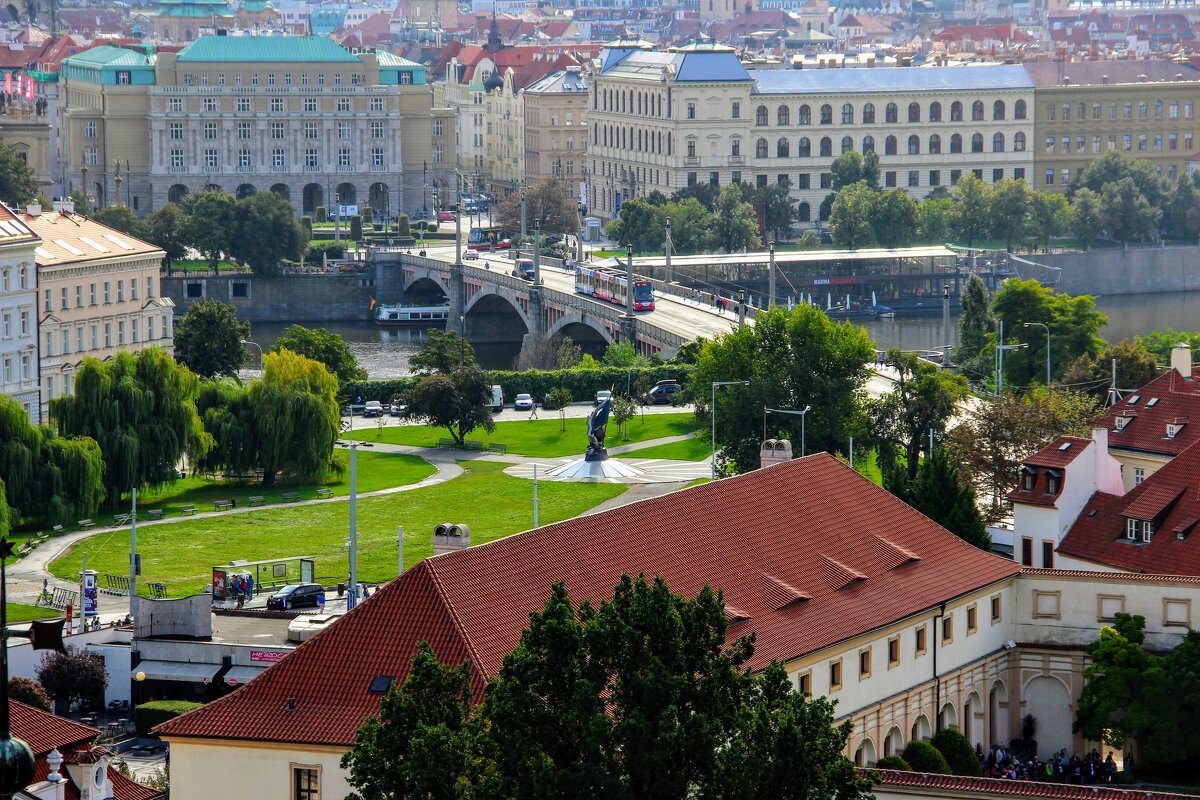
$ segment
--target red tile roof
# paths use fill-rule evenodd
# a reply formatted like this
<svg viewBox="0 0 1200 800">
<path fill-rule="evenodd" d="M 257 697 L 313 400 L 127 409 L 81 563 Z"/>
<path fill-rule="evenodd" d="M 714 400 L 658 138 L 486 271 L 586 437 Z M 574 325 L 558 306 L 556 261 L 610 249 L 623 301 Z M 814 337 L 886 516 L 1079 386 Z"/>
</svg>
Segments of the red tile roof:
<svg viewBox="0 0 1200 800">
<path fill-rule="evenodd" d="M 1193 368 L 1193 375 L 1186 378 L 1174 369 L 1169 369 L 1136 392 L 1126 396 L 1109 410 L 1098 424 L 1109 428 L 1109 448 L 1175 456 L 1200 440 L 1200 424 L 1187 424 L 1171 439 L 1166 439 L 1166 424 L 1172 420 L 1181 417 L 1189 417 L 1200 420 L 1200 366 Z M 1121 431 L 1117 432 L 1115 419 L 1130 411 L 1136 412 Z M 1135 402 L 1129 402 L 1135 397 L 1139 399 Z"/>
<path fill-rule="evenodd" d="M 163 735 L 349 745 L 363 719 L 377 710 L 379 698 L 366 691 L 374 676 L 405 677 L 417 641 L 427 639 L 444 662 L 470 661 L 476 691 L 498 669 L 528 623 L 528 612 L 542 608 L 553 582 L 563 580 L 575 601 L 608 598 L 622 573 L 660 575 L 680 594 L 693 597 L 705 584 L 723 590 L 730 616 L 746 618 L 733 633 L 757 632 L 754 669 L 813 652 L 1014 575 L 1020 568 L 1011 561 L 975 549 L 825 453 L 568 521 L 423 561 L 247 685 L 225 697 L 159 727 Z"/>
<path fill-rule="evenodd" d="M 1016 487 L 1007 496 L 1010 501 L 1036 505 L 1054 506 L 1061 494 L 1066 482 L 1066 475 L 1061 471 L 1076 459 L 1093 441 L 1089 438 L 1061 436 L 1054 440 L 1040 451 L 1023 462 L 1026 467 L 1037 468 L 1032 489 L 1025 489 L 1023 474 Z M 1047 493 L 1049 476 L 1048 470 L 1058 471 L 1059 489 L 1054 493 Z"/>
<path fill-rule="evenodd" d="M 970 777 L 889 770 L 878 770 L 881 786 L 909 787 L 943 791 L 969 792 L 986 796 L 1010 796 L 1070 800 L 1186 800 L 1195 796 L 1172 793 L 1154 792 L 1139 789 L 1126 789 L 1025 781 L 1018 781 L 977 777 Z"/>
<path fill-rule="evenodd" d="M 1101 493 L 1094 494 L 1070 528 L 1057 549 L 1060 553 L 1130 571 L 1174 575 L 1200 575 L 1200 536 L 1196 535 L 1196 524 L 1200 519 L 1200 443 L 1187 449 L 1122 497 Z M 1130 517 L 1141 520 L 1152 520 L 1156 526 L 1150 543 L 1125 539 L 1126 519 Z M 1177 531 L 1185 537 L 1178 539 Z"/>
<path fill-rule="evenodd" d="M 14 735 L 27 743 L 36 756 L 43 756 L 56 748 L 60 750 L 91 742 L 100 734 L 99 730 L 41 710 L 14 700 L 10 702 L 10 712 L 11 728 Z"/>
</svg>

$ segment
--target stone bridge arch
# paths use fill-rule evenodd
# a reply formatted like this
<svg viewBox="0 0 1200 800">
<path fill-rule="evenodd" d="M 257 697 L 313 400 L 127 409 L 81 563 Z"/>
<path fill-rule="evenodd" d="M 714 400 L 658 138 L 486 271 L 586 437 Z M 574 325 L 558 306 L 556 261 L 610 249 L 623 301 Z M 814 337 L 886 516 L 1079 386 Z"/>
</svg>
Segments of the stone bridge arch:
<svg viewBox="0 0 1200 800">
<path fill-rule="evenodd" d="M 598 359 L 602 357 L 609 344 L 614 341 L 610 332 L 598 317 L 584 314 L 577 310 L 572 310 L 559 318 L 546 332 L 546 338 L 551 339 L 558 335 L 569 337 L 576 345 L 580 346 L 585 354 L 589 354 Z"/>
<path fill-rule="evenodd" d="M 410 305 L 431 305 L 437 302 L 445 302 L 449 295 L 449 288 L 446 281 L 435 273 L 414 276 L 405 284 L 403 291 L 404 303 Z"/>
<path fill-rule="evenodd" d="M 483 285 L 466 303 L 463 309 L 465 337 L 470 341 L 507 342 L 520 342 L 532 329 L 526 309 L 520 301 L 507 292 L 500 291 L 497 286 Z"/>
</svg>

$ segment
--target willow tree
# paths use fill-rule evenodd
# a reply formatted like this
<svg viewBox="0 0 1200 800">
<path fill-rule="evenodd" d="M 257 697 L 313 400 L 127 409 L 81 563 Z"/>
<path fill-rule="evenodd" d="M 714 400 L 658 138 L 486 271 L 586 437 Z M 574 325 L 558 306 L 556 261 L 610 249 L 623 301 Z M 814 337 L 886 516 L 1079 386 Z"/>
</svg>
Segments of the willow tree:
<svg viewBox="0 0 1200 800">
<path fill-rule="evenodd" d="M 249 397 L 256 421 L 255 427 L 264 486 L 273 484 L 278 473 L 291 478 L 319 477 L 328 469 L 341 418 L 337 401 L 338 381 L 322 364 L 285 349 L 264 356 L 263 378 L 250 386 Z"/>
<path fill-rule="evenodd" d="M 260 454 L 257 436 L 255 410 L 249 395 L 250 389 L 230 377 L 203 382 L 197 401 L 197 409 L 206 430 L 213 438 L 213 447 L 195 466 L 208 471 L 226 470 L 235 474 L 245 474 L 260 467 Z"/>
<path fill-rule="evenodd" d="M 119 352 L 110 360 L 86 359 L 76 375 L 74 396 L 62 396 L 51 401 L 50 414 L 61 435 L 90 437 L 98 443 L 104 459 L 104 483 L 108 499 L 113 504 L 130 488 L 157 487 L 176 480 L 178 466 L 185 453 L 194 459 L 204 456 L 213 440 L 204 430 L 194 404 L 200 387 L 197 377 L 159 348 L 150 348 L 135 353 Z"/>
</svg>

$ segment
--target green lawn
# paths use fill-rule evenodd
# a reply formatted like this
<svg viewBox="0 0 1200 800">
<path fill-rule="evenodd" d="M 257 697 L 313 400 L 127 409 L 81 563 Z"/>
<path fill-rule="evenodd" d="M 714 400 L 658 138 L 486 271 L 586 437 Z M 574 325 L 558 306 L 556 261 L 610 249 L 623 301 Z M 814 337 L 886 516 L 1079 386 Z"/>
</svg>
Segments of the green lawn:
<svg viewBox="0 0 1200 800">
<path fill-rule="evenodd" d="M 6 603 L 6 618 L 8 623 L 18 623 L 50 618 L 56 618 L 65 616 L 65 612 L 49 608 L 17 603 Z"/>
<path fill-rule="evenodd" d="M 193 260 L 185 259 L 173 261 L 171 266 L 173 271 L 179 271 L 186 270 L 190 272 L 195 271 L 206 271 L 211 273 L 211 266 L 209 262 L 205 260 Z M 231 263 L 227 261 L 221 261 L 217 268 L 222 271 L 234 271 L 243 270 L 242 266 Z"/>
<path fill-rule="evenodd" d="M 145 512 L 150 509 L 162 509 L 166 516 L 175 516 L 182 505 L 197 505 L 200 511 L 212 511 L 212 501 L 220 499 L 235 499 L 239 506 L 248 506 L 250 496 L 263 496 L 268 504 L 283 503 L 282 493 L 297 492 L 304 499 L 314 499 L 316 487 L 330 488 L 336 497 L 349 494 L 348 467 L 345 473 L 324 479 L 289 482 L 277 482 L 275 486 L 266 489 L 259 480 L 214 480 L 192 475 L 156 490 L 138 492 L 139 519 L 146 519 Z M 416 456 L 360 451 L 357 460 L 357 489 L 362 493 L 415 483 L 435 473 L 437 468 Z M 130 497 L 126 494 L 122 500 L 121 513 L 127 513 Z M 111 521 L 107 512 L 95 518 L 101 525 Z"/>
<path fill-rule="evenodd" d="M 586 420 L 582 418 L 566 419 L 566 432 L 560 431 L 561 423 L 555 412 L 539 412 L 539 420 L 516 420 L 497 423 L 491 434 L 480 429 L 467 436 L 468 440 L 505 444 L 509 453 L 538 457 L 561 457 L 582 454 L 586 446 Z M 631 419 L 626 425 L 626 436 L 622 437 L 610 423 L 606 444 L 610 447 L 657 438 L 691 433 L 696 427 L 693 415 L 689 413 L 675 414 L 653 414 Z M 428 426 L 402 425 L 398 426 L 355 430 L 355 435 L 363 441 L 434 447 L 440 439 L 450 437 L 445 429 Z"/>
<path fill-rule="evenodd" d="M 173 598 L 201 591 L 211 579 L 211 567 L 235 560 L 262 560 L 287 556 L 314 556 L 318 579 L 329 584 L 346 579 L 348 562 L 342 549 L 348 526 L 347 502 L 298 507 L 283 507 L 140 528 L 137 543 L 143 566 L 143 582 L 162 581 Z M 502 474 L 503 463 L 464 462 L 467 473 L 449 482 L 421 489 L 359 500 L 359 579 L 372 582 L 395 578 L 397 558 L 397 526 L 404 526 L 405 564 L 410 565 L 431 554 L 433 527 L 445 521 L 468 524 L 474 544 L 484 543 L 531 527 L 533 482 Z M 625 491 L 624 485 L 542 482 L 539 486 L 539 519 L 545 524 L 573 517 Z M 80 571 L 83 552 L 87 552 L 88 566 L 101 572 L 124 573 L 128 565 L 129 532 L 125 527 L 80 543 L 51 565 L 52 574 L 73 581 Z"/>
<path fill-rule="evenodd" d="M 656 458 L 687 461 L 708 461 L 711 457 L 711 440 L 701 434 L 684 441 L 664 444 L 642 449 L 633 450 L 623 454 L 620 458 Z"/>
</svg>

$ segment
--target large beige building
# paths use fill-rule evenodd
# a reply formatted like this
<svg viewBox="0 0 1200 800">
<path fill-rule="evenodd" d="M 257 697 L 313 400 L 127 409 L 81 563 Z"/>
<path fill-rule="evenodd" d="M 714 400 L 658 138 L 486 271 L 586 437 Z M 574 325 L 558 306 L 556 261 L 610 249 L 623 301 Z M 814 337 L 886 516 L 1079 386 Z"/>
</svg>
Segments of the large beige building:
<svg viewBox="0 0 1200 800">
<path fill-rule="evenodd" d="M 437 109 L 422 66 L 384 52 L 352 53 L 323 37 L 206 36 L 178 52 L 149 56 L 118 47 L 98 47 L 64 60 L 61 74 L 64 85 L 64 158 L 72 188 L 80 183 L 87 168 L 87 192 L 100 207 L 115 201 L 119 163 L 122 201 L 140 215 L 204 187 L 217 187 L 237 196 L 272 189 L 306 215 L 333 204 L 364 205 L 393 214 L 416 211 L 427 203 L 427 184 L 449 178 L 454 161 L 453 117 L 449 109 Z"/>
<path fill-rule="evenodd" d="M 38 382 L 37 294 L 38 278 L 33 252 L 41 243 L 36 234 L 10 209 L 0 203 L 0 394 L 10 395 L 27 413 L 35 424 L 41 422 Z"/>
<path fill-rule="evenodd" d="M 564 181 L 570 196 L 579 199 L 581 183 L 585 180 L 585 172 L 587 145 L 588 82 L 580 67 L 569 67 L 565 70 L 553 73 L 527 86 L 522 92 L 524 99 L 524 145 L 525 179 L 528 186 L 551 178 Z"/>
<path fill-rule="evenodd" d="M 161 249 L 75 213 L 56 201 L 54 210 L 44 210 L 32 205 L 19 219 L 41 239 L 34 251 L 38 276 L 38 313 L 41 408 L 44 420 L 50 399 L 73 392 L 74 373 L 85 357 L 105 359 L 120 351 L 134 351 L 154 346 L 173 352 L 173 301 L 161 295 L 158 282 L 163 254 Z"/>
<path fill-rule="evenodd" d="M 1033 85 L 1022 66 L 747 71 L 730 49 L 706 43 L 663 53 L 615 46 L 602 51 L 600 71 L 594 76 L 589 113 L 590 206 L 603 216 L 613 215 L 623 200 L 658 190 L 667 195 L 694 183 L 746 182 L 761 186 L 786 180 L 793 190 L 801 224 L 817 220 L 820 203 L 831 191 L 833 160 L 844 151 L 875 151 L 881 157 L 883 188 L 902 188 L 919 199 L 938 187 L 948 187 L 970 170 L 989 183 L 1008 178 L 1032 178 Z"/>
</svg>

